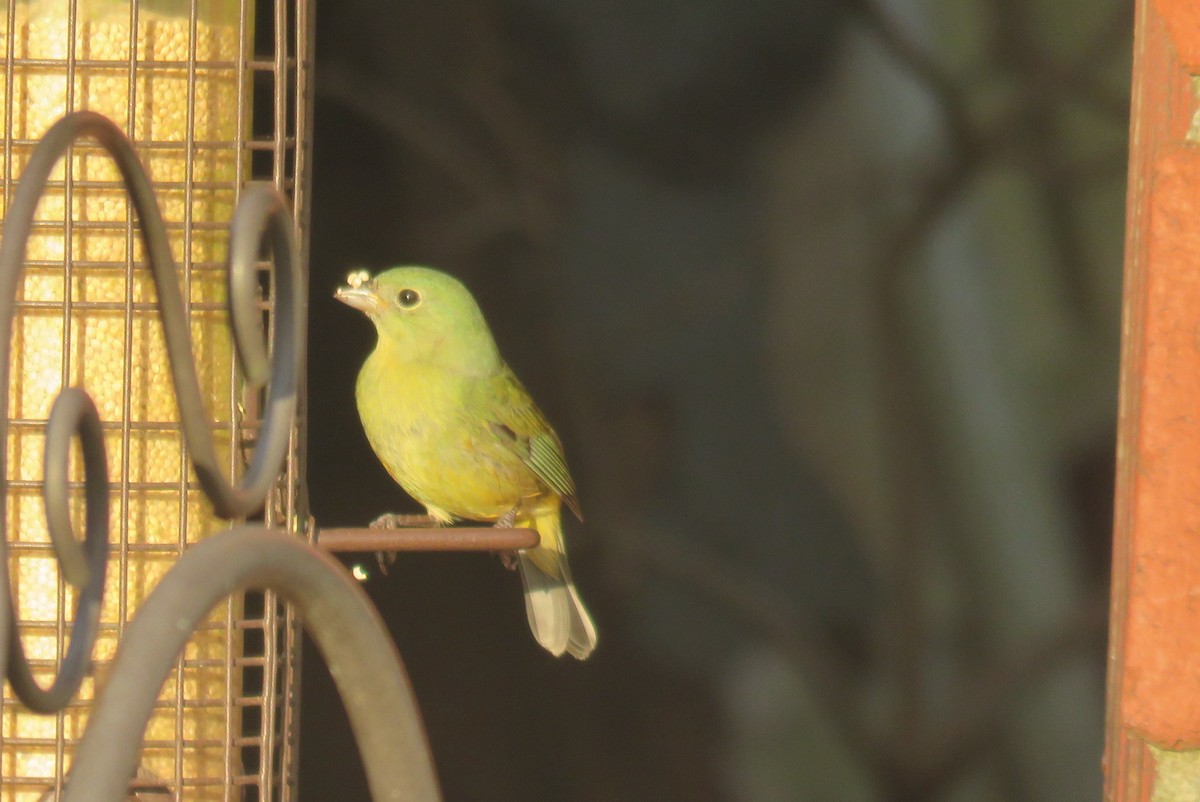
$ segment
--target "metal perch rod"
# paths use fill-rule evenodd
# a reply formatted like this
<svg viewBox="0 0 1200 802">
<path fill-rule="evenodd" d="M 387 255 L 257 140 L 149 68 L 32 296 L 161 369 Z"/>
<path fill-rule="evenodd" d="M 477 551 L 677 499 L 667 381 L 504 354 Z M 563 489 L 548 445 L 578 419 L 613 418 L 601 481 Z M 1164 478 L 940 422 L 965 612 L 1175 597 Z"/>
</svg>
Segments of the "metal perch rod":
<svg viewBox="0 0 1200 802">
<path fill-rule="evenodd" d="M 317 530 L 315 544 L 318 548 L 331 552 L 455 551 L 491 551 L 504 552 L 536 547 L 540 538 L 535 530 L 524 528 L 506 529 L 487 527 L 400 527 L 392 529 L 360 528 L 334 528 Z"/>
</svg>

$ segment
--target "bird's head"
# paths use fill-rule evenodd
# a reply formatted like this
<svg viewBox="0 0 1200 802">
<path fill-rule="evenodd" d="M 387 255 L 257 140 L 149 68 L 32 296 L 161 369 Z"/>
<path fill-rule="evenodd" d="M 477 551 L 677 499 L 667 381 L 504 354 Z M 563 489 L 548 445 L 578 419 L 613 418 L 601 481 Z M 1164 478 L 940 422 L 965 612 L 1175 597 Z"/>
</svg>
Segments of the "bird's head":
<svg viewBox="0 0 1200 802">
<path fill-rule="evenodd" d="M 348 276 L 347 285 L 336 289 L 335 298 L 362 312 L 376 325 L 380 348 L 384 348 L 400 362 L 427 363 L 464 373 L 485 373 L 496 369 L 501 362 L 493 338 L 475 299 L 462 283 L 450 275 L 426 267 L 395 267 L 372 277 L 365 271 L 356 271 Z"/>
</svg>

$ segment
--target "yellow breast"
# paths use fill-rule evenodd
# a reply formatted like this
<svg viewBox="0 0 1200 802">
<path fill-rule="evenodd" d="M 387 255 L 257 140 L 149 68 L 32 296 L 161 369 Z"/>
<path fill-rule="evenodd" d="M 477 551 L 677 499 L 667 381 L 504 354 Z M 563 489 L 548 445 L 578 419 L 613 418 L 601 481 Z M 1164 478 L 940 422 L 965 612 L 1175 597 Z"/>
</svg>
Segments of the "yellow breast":
<svg viewBox="0 0 1200 802">
<path fill-rule="evenodd" d="M 393 478 L 418 502 L 457 517 L 479 520 L 494 520 L 523 500 L 543 494 L 543 489 L 528 467 L 496 437 L 488 423 L 490 410 L 469 408 L 466 399 L 479 396 L 467 392 L 470 379 L 429 365 L 398 362 L 378 347 L 361 369 L 356 386 L 357 405 L 369 443 Z"/>
</svg>

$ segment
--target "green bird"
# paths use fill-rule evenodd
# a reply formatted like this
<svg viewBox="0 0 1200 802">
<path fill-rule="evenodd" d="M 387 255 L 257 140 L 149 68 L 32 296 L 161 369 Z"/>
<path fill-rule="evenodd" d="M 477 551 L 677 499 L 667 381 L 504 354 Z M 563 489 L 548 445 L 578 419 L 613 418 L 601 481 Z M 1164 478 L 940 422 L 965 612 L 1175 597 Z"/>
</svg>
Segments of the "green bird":
<svg viewBox="0 0 1200 802">
<path fill-rule="evenodd" d="M 441 524 L 460 519 L 494 522 L 499 526 L 531 526 L 540 533 L 540 546 L 517 553 L 529 625 L 538 643 L 557 657 L 566 652 L 581 660 L 590 656 L 597 642 L 596 629 L 575 588 L 567 561 L 560 517 L 563 502 L 582 521 L 575 488 L 558 436 L 502 357 L 477 302 L 462 283 L 450 275 L 426 267 L 396 267 L 371 278 L 364 270 L 352 273 L 334 297 L 365 314 L 376 326 L 377 344 L 360 371 L 356 385 L 357 408 L 369 443 L 391 476 Z"/>
</svg>

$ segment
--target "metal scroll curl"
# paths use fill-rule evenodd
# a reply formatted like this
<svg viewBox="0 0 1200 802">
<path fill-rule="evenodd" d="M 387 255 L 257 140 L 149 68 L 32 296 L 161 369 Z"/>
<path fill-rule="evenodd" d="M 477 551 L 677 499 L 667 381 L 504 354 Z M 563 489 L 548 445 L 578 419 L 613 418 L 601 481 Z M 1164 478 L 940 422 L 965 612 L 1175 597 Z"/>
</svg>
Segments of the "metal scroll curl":
<svg viewBox="0 0 1200 802">
<path fill-rule="evenodd" d="M 16 297 L 35 211 L 55 166 L 75 141 L 85 137 L 95 140 L 114 160 L 132 201 L 155 285 L 184 439 L 200 484 L 218 516 L 230 518 L 249 514 L 261 506 L 285 456 L 295 407 L 304 343 L 304 286 L 292 239 L 292 227 L 285 200 L 271 187 L 256 185 L 246 188 L 231 225 L 229 302 L 239 356 L 253 380 L 271 379 L 262 432 L 245 478 L 233 487 L 221 472 L 192 357 L 193 344 L 166 228 L 152 185 L 130 142 L 110 119 L 93 112 L 70 113 L 52 126 L 34 149 L 9 206 L 0 247 L 0 389 L 0 444 L 7 438 L 10 343 Z M 81 388 L 67 388 L 57 397 L 48 420 L 43 491 L 49 534 L 66 581 L 79 590 L 67 654 L 49 690 L 40 688 L 34 679 L 18 634 L 6 558 L 6 538 L 0 538 L 0 606 L 0 657 L 18 699 L 37 712 L 60 711 L 75 695 L 85 674 L 97 631 L 107 555 L 108 487 L 104 444 L 96 407 Z M 271 347 L 270 367 L 251 327 L 258 317 L 253 279 L 259 246 L 265 230 L 272 245 L 278 316 Z M 75 538 L 69 517 L 66 456 L 72 434 L 80 438 L 84 455 L 86 534 L 82 546 Z M 7 476 L 6 451 L 0 447 L 0 482 Z M 6 494 L 0 491 L 0 522 L 6 521 Z"/>
</svg>

